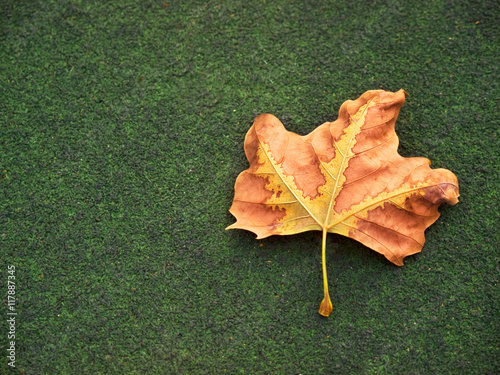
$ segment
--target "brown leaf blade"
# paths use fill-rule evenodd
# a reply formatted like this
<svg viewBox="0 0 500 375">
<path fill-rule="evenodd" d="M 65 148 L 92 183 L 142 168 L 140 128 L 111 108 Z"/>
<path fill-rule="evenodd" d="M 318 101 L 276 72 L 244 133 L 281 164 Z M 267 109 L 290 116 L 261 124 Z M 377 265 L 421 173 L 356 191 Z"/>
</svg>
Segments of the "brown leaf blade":
<svg viewBox="0 0 500 375">
<path fill-rule="evenodd" d="M 340 107 L 338 120 L 321 125 L 308 135 L 302 136 L 287 131 L 277 118 L 269 114 L 259 115 L 245 137 L 245 152 L 251 166 L 238 176 L 235 185 L 235 195 L 230 211 L 238 220 L 226 229 L 244 229 L 256 233 L 258 239 L 273 235 L 287 235 L 312 230 L 323 230 L 323 265 L 326 233 L 337 233 L 354 239 L 382 254 L 395 265 L 403 265 L 403 257 L 420 252 L 425 241 L 424 230 L 439 218 L 438 208 L 441 203 L 456 204 L 459 196 L 457 177 L 446 169 L 431 169 L 427 158 L 404 158 L 397 153 L 399 141 L 394 128 L 399 111 L 405 100 L 405 92 L 401 90 L 395 93 L 376 90 L 366 92 L 357 100 L 347 101 Z M 324 267 L 325 298 L 319 313 L 328 316 L 329 297 L 327 292 L 326 271 Z"/>
</svg>

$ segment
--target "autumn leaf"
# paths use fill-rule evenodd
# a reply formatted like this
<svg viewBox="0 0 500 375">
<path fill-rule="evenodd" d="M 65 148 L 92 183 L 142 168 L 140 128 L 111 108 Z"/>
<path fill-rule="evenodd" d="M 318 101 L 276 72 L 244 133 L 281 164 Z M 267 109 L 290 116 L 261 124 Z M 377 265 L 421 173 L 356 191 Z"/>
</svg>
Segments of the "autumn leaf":
<svg viewBox="0 0 500 375">
<path fill-rule="evenodd" d="M 326 233 L 337 233 L 356 240 L 382 254 L 393 263 L 401 267 L 406 256 L 420 252 L 425 242 L 424 231 L 439 218 L 438 208 L 441 203 L 456 204 L 459 196 L 457 176 L 445 169 L 431 169 L 429 160 L 421 157 L 405 158 L 397 153 L 399 141 L 395 131 L 395 124 L 399 111 L 405 100 L 404 89 L 395 93 L 378 90 L 366 92 L 355 101 L 348 100 L 341 106 L 337 121 L 324 123 L 304 137 L 288 131 L 275 116 L 268 114 L 259 115 L 245 137 L 244 149 L 250 166 L 236 178 L 234 199 L 230 211 L 238 220 L 226 229 L 243 229 L 254 232 L 259 239 L 274 235 L 289 235 L 312 230 L 322 231 L 322 260 L 324 296 L 318 313 L 326 317 L 333 311 L 328 288 L 326 265 Z"/>
</svg>

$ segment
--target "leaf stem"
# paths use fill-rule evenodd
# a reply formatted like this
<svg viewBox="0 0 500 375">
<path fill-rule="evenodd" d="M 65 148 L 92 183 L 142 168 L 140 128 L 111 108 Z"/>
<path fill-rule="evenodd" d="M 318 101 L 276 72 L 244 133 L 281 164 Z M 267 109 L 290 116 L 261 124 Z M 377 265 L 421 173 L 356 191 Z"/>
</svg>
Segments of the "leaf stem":
<svg viewBox="0 0 500 375">
<path fill-rule="evenodd" d="M 333 309 L 328 289 L 327 271 L 326 266 L 326 240 L 328 231 L 324 226 L 322 236 L 322 265 L 323 277 L 324 293 L 324 297 L 320 305 L 319 312 L 320 315 L 327 317 L 329 316 Z"/>
</svg>

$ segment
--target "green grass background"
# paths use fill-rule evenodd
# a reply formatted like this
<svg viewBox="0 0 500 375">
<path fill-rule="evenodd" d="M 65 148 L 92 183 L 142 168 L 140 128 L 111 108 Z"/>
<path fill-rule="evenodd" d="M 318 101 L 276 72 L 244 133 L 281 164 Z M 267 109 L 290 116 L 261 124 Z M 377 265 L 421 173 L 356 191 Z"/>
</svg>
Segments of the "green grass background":
<svg viewBox="0 0 500 375">
<path fill-rule="evenodd" d="M 496 0 L 355 1 L 190 1 L 4 0 L 0 2 L 0 223 L 2 316 L 0 373 L 49 374 L 494 374 L 499 372 L 499 143 L 499 4 Z M 330 234 L 327 262 L 334 311 L 327 320 L 316 313 L 322 297 L 320 232 L 256 240 L 251 232 L 223 230 L 235 220 L 229 213 L 235 178 L 247 165 L 243 150 L 243 139 L 255 116 L 266 111 L 277 115 L 289 130 L 305 135 L 323 122 L 335 120 L 341 103 L 372 88 L 394 91 L 403 88 L 410 94 L 397 121 L 401 155 L 430 157 L 434 166 L 450 169 L 459 177 L 461 198 L 458 206 L 442 208 L 442 216 L 427 232 L 423 253 L 407 258 L 404 268 L 395 266 L 357 242 Z M 7 265 L 15 265 L 17 294 L 16 369 L 7 367 Z"/>
</svg>

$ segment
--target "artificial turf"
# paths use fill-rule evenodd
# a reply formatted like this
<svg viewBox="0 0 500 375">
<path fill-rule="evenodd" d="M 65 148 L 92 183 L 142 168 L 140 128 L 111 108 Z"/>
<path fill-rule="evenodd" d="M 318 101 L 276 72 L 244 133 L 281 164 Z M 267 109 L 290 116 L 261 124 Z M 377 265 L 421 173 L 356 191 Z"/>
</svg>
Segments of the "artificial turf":
<svg viewBox="0 0 500 375">
<path fill-rule="evenodd" d="M 0 2 L 0 223 L 2 316 L 0 373 L 47 374 L 492 374 L 499 373 L 499 208 L 498 79 L 500 7 L 496 0 L 355 1 L 176 1 L 4 0 Z M 289 130 L 305 135 L 323 122 L 334 120 L 343 101 L 356 98 L 368 89 L 405 90 L 410 93 L 396 124 L 402 156 L 424 156 L 459 176 L 460 204 L 442 209 L 442 216 L 427 232 L 423 252 L 408 258 L 404 267 L 395 266 L 357 242 L 334 235 L 328 236 L 328 268 L 334 311 L 327 320 L 316 313 L 322 296 L 320 232 L 256 240 L 251 232 L 223 230 L 235 220 L 229 213 L 235 177 L 247 167 L 242 140 L 256 115 L 267 111 L 278 116 Z M 8 366 L 8 265 L 16 266 L 16 368 Z"/>
</svg>

